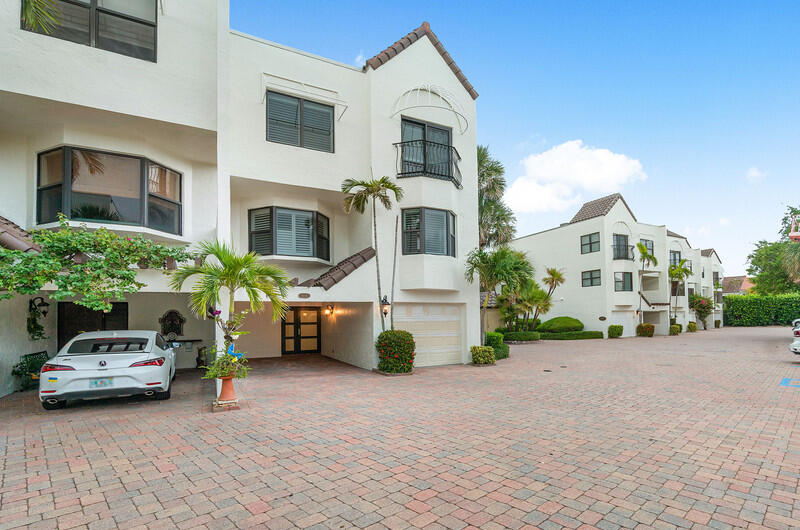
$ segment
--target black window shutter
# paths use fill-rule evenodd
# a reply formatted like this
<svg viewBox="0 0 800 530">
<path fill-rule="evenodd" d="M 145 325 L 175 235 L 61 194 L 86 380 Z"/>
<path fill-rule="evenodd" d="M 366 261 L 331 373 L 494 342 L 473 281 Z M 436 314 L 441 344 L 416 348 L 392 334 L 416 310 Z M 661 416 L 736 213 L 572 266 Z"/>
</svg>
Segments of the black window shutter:
<svg viewBox="0 0 800 530">
<path fill-rule="evenodd" d="M 250 235 L 250 246 L 249 250 L 261 255 L 269 255 L 273 254 L 272 208 L 268 207 L 250 211 L 249 229 Z"/>
<path fill-rule="evenodd" d="M 417 254 L 422 253 L 421 228 L 421 209 L 408 209 L 403 211 L 403 254 Z"/>
<path fill-rule="evenodd" d="M 267 94 L 267 138 L 269 141 L 297 146 L 300 146 L 300 99 L 271 92 Z"/>
</svg>

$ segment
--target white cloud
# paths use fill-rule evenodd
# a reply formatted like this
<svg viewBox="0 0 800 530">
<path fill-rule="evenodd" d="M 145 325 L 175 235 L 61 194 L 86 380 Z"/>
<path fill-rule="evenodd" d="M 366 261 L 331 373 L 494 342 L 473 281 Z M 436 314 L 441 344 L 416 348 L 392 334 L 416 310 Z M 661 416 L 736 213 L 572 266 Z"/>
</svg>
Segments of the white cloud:
<svg viewBox="0 0 800 530">
<path fill-rule="evenodd" d="M 639 161 L 622 154 L 614 153 L 607 149 L 585 146 L 581 140 L 572 140 L 556 146 L 546 151 L 529 155 L 522 162 L 526 173 L 511 184 L 505 194 L 505 201 L 515 212 L 526 213 L 557 211 L 562 211 L 582 201 L 582 191 L 593 197 L 599 194 L 617 191 L 627 183 L 646 180 L 647 176 Z"/>
<path fill-rule="evenodd" d="M 360 50 L 359 52 L 353 61 L 355 65 L 359 67 L 363 67 L 366 63 L 366 58 L 363 50 Z"/>
<path fill-rule="evenodd" d="M 687 226 L 683 228 L 682 234 L 688 238 L 697 237 L 704 237 L 710 235 L 711 233 L 710 227 L 706 225 L 702 225 L 698 227 Z"/>
<path fill-rule="evenodd" d="M 767 173 L 754 166 L 749 168 L 745 176 L 746 180 L 751 184 L 759 184 L 765 180 Z"/>
<path fill-rule="evenodd" d="M 721 217 L 719 220 L 719 225 L 725 227 L 723 226 L 727 226 L 731 223 L 730 222 L 729 218 L 725 217 Z"/>
</svg>

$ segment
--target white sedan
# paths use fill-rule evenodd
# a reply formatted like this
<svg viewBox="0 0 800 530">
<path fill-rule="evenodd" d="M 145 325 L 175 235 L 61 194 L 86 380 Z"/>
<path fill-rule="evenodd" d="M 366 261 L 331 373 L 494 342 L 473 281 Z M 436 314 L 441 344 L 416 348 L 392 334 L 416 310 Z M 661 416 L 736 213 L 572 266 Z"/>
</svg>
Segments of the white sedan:
<svg viewBox="0 0 800 530">
<path fill-rule="evenodd" d="M 39 395 L 44 410 L 64 408 L 67 400 L 90 399 L 147 394 L 161 400 L 170 399 L 171 383 L 175 375 L 175 352 L 172 347 L 161 335 L 154 331 L 103 331 L 83 333 L 70 340 L 55 356 L 44 364 L 40 372 Z"/>
</svg>

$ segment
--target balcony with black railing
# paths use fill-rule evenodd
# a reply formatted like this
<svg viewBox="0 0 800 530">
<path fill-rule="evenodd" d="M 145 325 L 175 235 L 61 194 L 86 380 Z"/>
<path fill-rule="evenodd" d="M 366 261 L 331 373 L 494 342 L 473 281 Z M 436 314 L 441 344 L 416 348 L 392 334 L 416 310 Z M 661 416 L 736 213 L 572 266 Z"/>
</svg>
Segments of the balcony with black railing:
<svg viewBox="0 0 800 530">
<path fill-rule="evenodd" d="M 457 188 L 462 189 L 462 177 L 458 165 L 461 158 L 454 146 L 423 140 L 412 140 L 394 144 L 397 154 L 397 174 L 398 178 L 422 176 L 451 181 Z"/>
<path fill-rule="evenodd" d="M 634 260 L 634 247 L 630 245 L 612 245 L 612 256 L 614 260 Z"/>
</svg>

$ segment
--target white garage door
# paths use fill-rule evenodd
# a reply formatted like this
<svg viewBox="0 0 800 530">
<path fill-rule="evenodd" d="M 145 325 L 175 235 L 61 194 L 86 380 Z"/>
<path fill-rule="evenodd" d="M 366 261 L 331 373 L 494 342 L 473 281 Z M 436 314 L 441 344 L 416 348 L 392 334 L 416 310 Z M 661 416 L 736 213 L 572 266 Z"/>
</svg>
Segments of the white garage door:
<svg viewBox="0 0 800 530">
<path fill-rule="evenodd" d="M 408 331 L 414 336 L 416 347 L 415 366 L 431 366 L 462 363 L 463 355 L 462 335 L 463 323 L 463 305 L 453 304 L 422 304 L 398 303 L 393 308 L 395 329 L 400 329 Z"/>
</svg>

